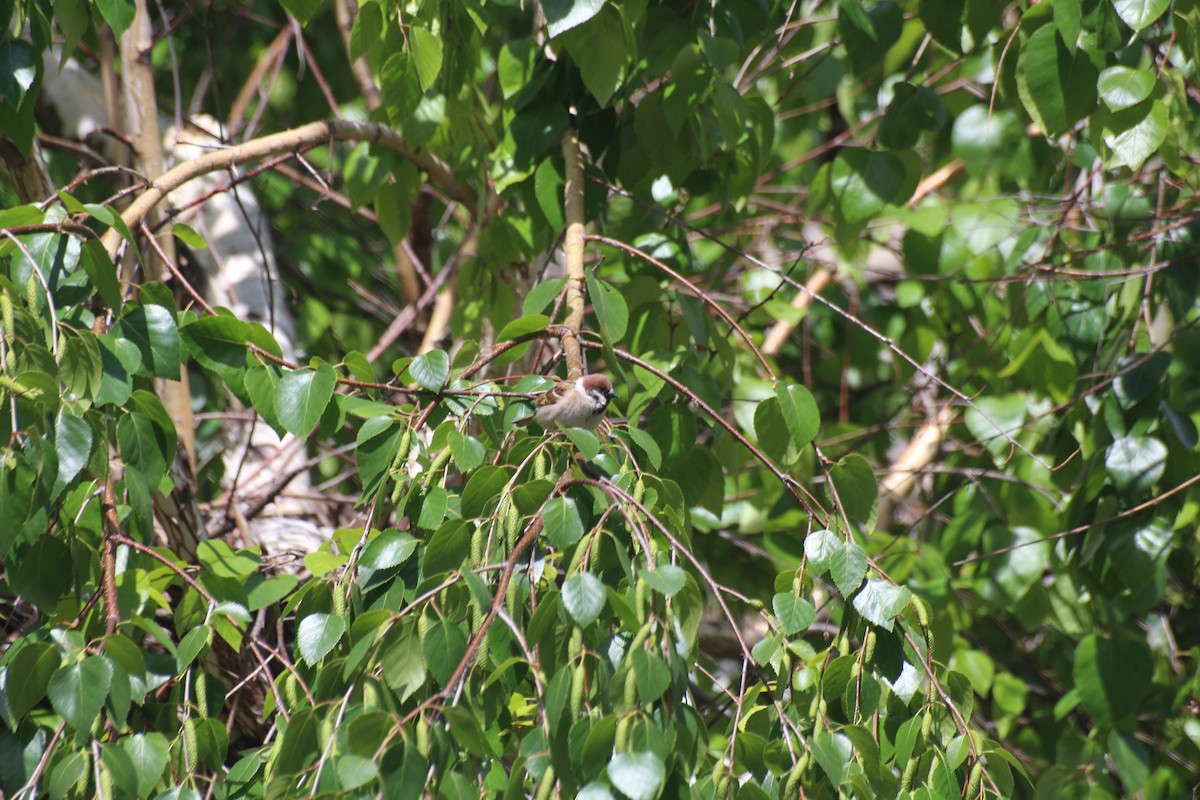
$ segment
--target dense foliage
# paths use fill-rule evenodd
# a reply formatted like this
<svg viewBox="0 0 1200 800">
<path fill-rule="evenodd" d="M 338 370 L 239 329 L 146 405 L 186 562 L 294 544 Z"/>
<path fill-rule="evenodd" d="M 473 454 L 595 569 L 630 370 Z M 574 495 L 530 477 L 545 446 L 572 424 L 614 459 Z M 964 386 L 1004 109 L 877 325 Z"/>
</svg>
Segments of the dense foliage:
<svg viewBox="0 0 1200 800">
<path fill-rule="evenodd" d="M 0 667 L 0 789 L 15 797 L 251 797 L 914 798 L 1188 796 L 1200 771 L 1200 610 L 1197 606 L 1200 344 L 1196 251 L 1200 9 L 1193 0 L 681 2 L 554 0 L 352 1 L 338 12 L 321 2 L 152 4 L 154 102 L 164 120 L 202 112 L 222 122 L 232 158 L 212 196 L 252 191 L 268 217 L 281 301 L 295 313 L 295 350 L 270 332 L 270 318 L 212 307 L 189 263 L 207 245 L 191 226 L 173 225 L 179 262 L 146 235 L 157 219 L 127 202 L 155 190 L 107 161 L 148 155 L 100 128 L 85 147 L 59 138 L 44 86 L 69 55 L 91 72 L 111 72 L 115 43 L 137 35 L 142 1 L 0 3 L 0 122 L 9 176 L 0 187 L 0 604 L 6 621 Z M 588 232 L 584 348 L 590 370 L 610 374 L 619 393 L 611 427 L 544 433 L 523 423 L 567 330 L 560 246 L 579 188 Z M 237 491 L 248 476 L 226 457 L 233 423 L 251 418 L 308 447 L 303 469 L 328 540 L 290 560 L 244 533 L 297 473 L 256 494 Z M 26 203 L 20 163 L 46 167 L 54 193 Z M 270 150 L 253 144 L 325 118 L 336 122 Z M 195 420 L 184 425 L 166 397 L 182 377 Z M 581 139 L 587 186 L 569 181 L 572 131 Z"/>
</svg>

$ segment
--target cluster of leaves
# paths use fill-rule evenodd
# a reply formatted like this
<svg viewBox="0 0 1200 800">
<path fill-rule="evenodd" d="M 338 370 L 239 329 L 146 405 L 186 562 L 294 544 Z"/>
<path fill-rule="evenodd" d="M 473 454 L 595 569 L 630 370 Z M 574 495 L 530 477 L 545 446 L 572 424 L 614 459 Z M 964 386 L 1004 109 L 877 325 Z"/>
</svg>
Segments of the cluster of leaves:
<svg viewBox="0 0 1200 800">
<path fill-rule="evenodd" d="M 382 92 L 376 117 L 475 182 L 477 208 L 437 201 L 447 220 L 431 250 L 430 273 L 456 268 L 455 348 L 374 364 L 363 355 L 382 328 L 336 290 L 361 277 L 391 288 L 345 232 L 316 229 L 297 186 L 264 177 L 300 286 L 308 364 L 288 364 L 262 325 L 182 304 L 164 284 L 144 283 L 130 300 L 93 231 L 111 226 L 134 245 L 120 218 L 85 186 L 49 211 L 26 205 L 0 212 L 0 243 L 2 580 L 18 630 L 0 660 L 0 781 L 6 792 L 45 786 L 53 797 L 362 796 L 657 798 L 923 797 L 1184 795 L 1200 760 L 1196 614 L 1197 334 L 1194 81 L 1200 10 L 1186 0 L 1087 0 L 1006 9 L 991 1 L 667 4 L 545 0 L 543 28 L 522 3 L 367 3 L 357 9 L 348 55 L 365 59 Z M 325 448 L 355 444 L 356 472 L 340 484 L 370 516 L 305 556 L 306 580 L 269 573 L 261 552 L 212 539 L 184 552 L 154 546 L 154 519 L 176 486 L 177 433 L 155 387 L 187 369 L 216 409 L 227 392 L 273 427 Z M 545 382 L 516 368 L 550 330 L 563 281 L 546 279 L 524 292 L 520 268 L 554 246 L 564 222 L 560 138 L 577 125 L 591 158 L 586 209 L 603 261 L 587 280 L 593 366 L 613 375 L 625 421 L 602 433 L 533 434 L 518 423 Z M 0 119 L 20 147 L 33 143 L 33 107 L 52 22 L 74 46 L 101 17 L 120 34 L 130 6 L 21 3 L 31 35 L 1 45 Z M 959 411 L 917 512 L 879 532 L 877 479 L 924 402 Z M 364 143 L 327 161 L 391 242 L 408 234 L 422 179 L 413 164 Z M 791 270 L 768 253 L 797 249 L 787 227 L 803 217 L 829 237 L 840 272 L 822 302 L 801 310 Z M 222 651 L 247 654 L 261 707 L 221 672 Z M 755 349 L 779 319 L 802 326 L 775 358 Z M 285 0 L 283 8 L 311 30 L 330 21 L 322 3 Z M 736 634 L 725 659 L 705 641 L 706 608 Z M 204 30 L 176 30 L 184 65 L 208 58 Z M 270 721 L 266 738 L 229 740 L 238 714 Z M 275 100 L 265 118 L 283 129 L 312 103 Z M 405 391 L 395 406 L 369 386 L 386 375 Z M 265 48 L 250 24 L 221 46 Z M 898 263 L 881 276 L 866 268 L 884 252 Z M 326 40 L 311 52 L 345 60 Z M 354 86 L 347 66 L 331 85 Z"/>
</svg>

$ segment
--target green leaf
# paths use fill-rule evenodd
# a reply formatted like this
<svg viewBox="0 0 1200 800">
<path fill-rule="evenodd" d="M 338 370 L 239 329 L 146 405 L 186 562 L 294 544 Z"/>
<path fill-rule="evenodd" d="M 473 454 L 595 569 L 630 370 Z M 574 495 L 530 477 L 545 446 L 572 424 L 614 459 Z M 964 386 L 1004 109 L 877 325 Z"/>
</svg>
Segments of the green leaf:
<svg viewBox="0 0 1200 800">
<path fill-rule="evenodd" d="M 852 542 L 843 542 L 840 546 L 833 550 L 829 559 L 831 576 L 844 598 L 849 598 L 861 584 L 866 573 L 867 559 L 865 551 L 859 546 Z"/>
<path fill-rule="evenodd" d="M 100 656 L 88 656 L 83 659 L 61 667 L 51 677 L 47 688 L 53 709 L 77 732 L 86 734 L 99 713 L 109 692 L 113 676 L 113 668 L 108 660 Z"/>
<path fill-rule="evenodd" d="M 962 44 L 963 22 L 966 0 L 921 0 L 918 4 L 918 15 L 925 28 L 938 42 L 956 52 L 961 52 Z"/>
<path fill-rule="evenodd" d="M 388 529 L 370 541 L 364 550 L 360 560 L 360 564 L 371 569 L 387 569 L 403 563 L 408 560 L 416 549 L 417 542 L 410 534 L 393 529 Z"/>
<path fill-rule="evenodd" d="M 0 101 L 5 101 L 15 108 L 20 108 L 24 100 L 26 92 L 32 87 L 36 77 L 38 59 L 30 45 L 18 39 L 9 39 L 0 44 Z"/>
<path fill-rule="evenodd" d="M 1052 0 L 1052 4 L 1054 16 L 1054 23 L 1065 45 L 1073 52 L 1076 48 L 1082 23 L 1082 13 L 1081 4 L 1076 0 Z"/>
<path fill-rule="evenodd" d="M 314 370 L 300 369 L 284 373 L 277 387 L 275 395 L 275 410 L 280 422 L 287 431 L 302 438 L 312 432 L 332 397 L 336 382 L 336 376 L 330 364 L 322 364 Z"/>
<path fill-rule="evenodd" d="M 830 169 L 830 187 L 839 219 L 847 225 L 856 225 L 872 218 L 890 204 L 898 204 L 908 200 L 916 186 L 916 177 L 896 153 L 853 148 L 842 148 Z"/>
<path fill-rule="evenodd" d="M 915 146 L 923 132 L 937 132 L 946 121 L 946 110 L 938 95 L 928 87 L 915 85 L 905 81 L 894 84 L 892 100 L 883 118 L 879 136 L 879 144 L 890 149 L 904 150 Z"/>
<path fill-rule="evenodd" d="M 81 264 L 89 278 L 100 294 L 101 298 L 108 307 L 114 309 L 119 309 L 122 304 L 121 290 L 115 267 L 104 248 L 98 241 L 90 239 L 84 243 Z"/>
<path fill-rule="evenodd" d="M 304 27 L 324 5 L 320 0 L 279 0 L 285 9 Z"/>
<path fill-rule="evenodd" d="M 1160 351 L 1148 356 L 1141 354 L 1133 354 L 1124 359 L 1118 367 L 1119 374 L 1114 381 L 1113 386 L 1117 396 L 1123 405 L 1130 406 L 1148 396 L 1158 388 L 1171 363 L 1172 357 L 1170 353 Z"/>
<path fill-rule="evenodd" d="M 203 366 L 217 373 L 230 384 L 237 385 L 246 369 L 247 344 L 251 338 L 250 326 L 240 320 L 227 316 L 201 317 L 182 328 L 180 332 L 191 356 Z"/>
<path fill-rule="evenodd" d="M 1098 89 L 1101 100 L 1112 110 L 1121 110 L 1136 105 L 1149 97 L 1157 82 L 1154 73 L 1148 69 L 1138 69 L 1117 65 L 1106 69 L 1100 73 L 1098 80 Z"/>
<path fill-rule="evenodd" d="M 659 756 L 650 751 L 632 753 L 619 753 L 613 756 L 606 768 L 606 772 L 613 785 L 631 800 L 656 800 L 665 777 L 665 766 Z"/>
<path fill-rule="evenodd" d="M 398 455 L 400 446 L 407 429 L 402 421 L 388 417 L 374 417 L 365 421 L 356 436 L 356 458 L 360 479 L 363 485 L 363 496 L 368 499 L 374 496 L 380 489 Z"/>
<path fill-rule="evenodd" d="M 114 334 L 133 343 L 142 358 L 136 374 L 178 380 L 180 373 L 180 336 L 173 313 L 162 306 L 150 304 L 136 307 L 124 315 L 114 328 Z"/>
<path fill-rule="evenodd" d="M 643 453 L 652 468 L 657 471 L 661 466 L 663 459 L 661 450 L 656 440 L 647 432 L 635 426 L 631 420 L 628 432 L 633 442 Z"/>
<path fill-rule="evenodd" d="M 84 210 L 100 221 L 117 231 L 130 245 L 134 245 L 134 238 L 126 223 L 117 209 L 111 206 L 102 205 L 91 203 L 84 203 Z M 143 303 L 155 303 L 174 309 L 174 302 L 161 302 L 148 296 L 144 291 L 144 287 L 149 284 L 144 284 L 142 297 Z M 168 289 L 165 297 L 171 297 Z"/>
<path fill-rule="evenodd" d="M 380 43 L 384 28 L 382 13 L 378 5 L 374 3 L 365 3 L 360 5 L 354 19 L 350 39 L 350 56 L 352 60 L 356 60 L 368 54 L 374 45 Z"/>
<path fill-rule="evenodd" d="M 598 456 L 601 448 L 599 437 L 591 431 L 581 428 L 565 428 L 565 433 L 584 458 L 589 461 L 594 461 Z"/>
<path fill-rule="evenodd" d="M 618 342 L 624 337 L 629 322 L 629 311 L 624 297 L 612 286 L 589 275 L 586 280 L 589 296 L 602 334 L 607 342 L 613 343 Z"/>
<path fill-rule="evenodd" d="M 831 783 L 835 787 L 841 784 L 846 775 L 846 771 L 853 753 L 853 748 L 850 740 L 846 735 L 822 731 L 810 739 L 810 746 L 814 756 Z"/>
<path fill-rule="evenodd" d="M 195 249 L 202 250 L 208 248 L 208 243 L 200 234 L 187 224 L 180 222 L 175 222 L 171 228 L 173 235 L 185 244 Z"/>
<path fill-rule="evenodd" d="M 176 649 L 177 669 L 180 673 L 187 669 L 198 656 L 212 643 L 212 628 L 206 625 L 191 629 L 180 641 Z"/>
<path fill-rule="evenodd" d="M 380 648 L 380 665 L 387 685 L 397 693 L 402 703 L 425 683 L 425 668 L 422 656 L 422 648 L 415 624 L 398 623 L 389 633 Z"/>
<path fill-rule="evenodd" d="M 484 445 L 474 437 L 453 429 L 448 434 L 447 442 L 455 463 L 461 471 L 465 473 L 470 471 L 482 464 L 485 454 Z"/>
<path fill-rule="evenodd" d="M 127 467 L 134 469 L 143 477 L 150 489 L 156 488 L 165 474 L 170 463 L 174 456 L 174 450 L 164 431 L 147 416 L 137 411 L 120 416 L 117 423 L 117 440 L 119 451 Z"/>
<path fill-rule="evenodd" d="M 282 574 L 266 578 L 260 581 L 251 583 L 247 593 L 248 607 L 249 611 L 256 611 L 280 601 L 292 592 L 298 584 L 298 580 L 294 575 Z"/>
<path fill-rule="evenodd" d="M 1190 417 L 1177 411 L 1160 401 L 1160 408 L 1167 419 L 1176 437 L 1186 450 L 1194 451 L 1200 439 L 1198 434 L 1197 427 Z"/>
<path fill-rule="evenodd" d="M 443 56 L 443 48 L 441 38 L 423 27 L 415 25 L 409 28 L 410 41 L 413 57 L 422 91 L 428 91 L 435 83 L 442 66 Z"/>
<path fill-rule="evenodd" d="M 337 756 L 335 769 L 342 790 L 349 791 L 359 788 L 374 780 L 379 774 L 377 765 L 372 759 L 350 753 Z"/>
<path fill-rule="evenodd" d="M 61 800 L 70 796 L 69 792 L 88 773 L 90 761 L 86 750 L 68 751 L 67 755 L 59 760 L 50 775 L 49 786 L 49 793 L 52 800 Z"/>
<path fill-rule="evenodd" d="M 448 493 L 440 487 L 434 486 L 429 489 L 421 499 L 420 513 L 417 519 L 417 527 L 426 530 L 436 530 L 442 523 L 445 517 L 449 499 Z"/>
<path fill-rule="evenodd" d="M 792 432 L 784 418 L 780 400 L 776 397 L 769 397 L 757 403 L 754 413 L 754 432 L 758 445 L 771 460 L 780 465 L 786 466 L 795 462 L 800 455 L 793 442 Z"/>
<path fill-rule="evenodd" d="M 548 158 L 539 165 L 535 173 L 534 188 L 539 207 L 553 229 L 558 230 L 564 227 L 563 207 L 565 182 L 560 168 L 553 160 Z M 537 312 L 542 310 L 559 294 L 566 279 L 560 278 L 541 282 L 527 294 L 524 304 L 524 313 L 529 314 L 533 306 Z"/>
<path fill-rule="evenodd" d="M 1065 132 L 1095 109 L 1098 72 L 1087 54 L 1081 51 L 1072 52 L 1064 45 L 1053 25 L 1044 25 L 1029 37 L 1022 50 L 1018 61 L 1017 80 L 1018 92 L 1027 111 L 1046 135 L 1055 135 Z"/>
<path fill-rule="evenodd" d="M 1135 496 L 1142 496 L 1148 494 L 1163 475 L 1166 467 L 1167 449 L 1158 439 L 1151 437 L 1122 437 L 1113 442 L 1106 451 L 1105 466 L 1114 486 L 1120 493 Z"/>
<path fill-rule="evenodd" d="M 1145 746 L 1128 731 L 1112 730 L 1107 739 L 1108 751 L 1111 755 L 1122 783 L 1131 793 L 1140 793 L 1145 785 L 1150 772 L 1148 753 Z"/>
<path fill-rule="evenodd" d="M 135 14 L 135 9 L 133 4 L 127 0 L 97 0 L 96 5 L 104 19 L 112 30 L 113 36 L 118 40 L 133 21 Z"/>
<path fill-rule="evenodd" d="M 313 613 L 302 619 L 297 630 L 297 647 L 302 658 L 311 665 L 316 665 L 336 646 L 346 632 L 347 624 L 345 617 L 326 613 Z"/>
<path fill-rule="evenodd" d="M 878 500 L 878 490 L 874 472 L 865 458 L 857 454 L 850 454 L 842 459 L 829 470 L 830 481 L 836 492 L 830 491 L 830 498 L 852 522 L 857 522 L 869 529 L 874 524 Z"/>
<path fill-rule="evenodd" d="M 596 620 L 604 606 L 606 598 L 606 592 L 600 580 L 590 573 L 582 572 L 569 578 L 563 583 L 562 592 L 563 605 L 579 626 L 585 627 Z"/>
<path fill-rule="evenodd" d="M 665 564 L 653 569 L 641 569 L 637 575 L 653 590 L 667 597 L 672 597 L 684 587 L 686 580 L 686 574 L 682 568 L 674 564 Z"/>
<path fill-rule="evenodd" d="M 579 69 L 582 82 L 601 107 L 605 107 L 623 83 L 627 72 L 637 54 L 632 30 L 626 21 L 620 7 L 610 4 L 586 24 L 563 36 L 567 51 Z"/>
<path fill-rule="evenodd" d="M 247 368 L 243 378 L 243 383 L 252 405 L 263 420 L 281 437 L 285 432 L 275 408 L 275 399 L 283 372 L 279 366 L 273 363 L 266 363 Z"/>
<path fill-rule="evenodd" d="M 859 0 L 839 0 L 837 30 L 841 40 L 845 46 L 853 69 L 860 73 L 878 63 L 900 36 L 903 20 L 901 9 L 891 0 L 873 3 L 867 6 Z"/>
<path fill-rule="evenodd" d="M 545 0 L 542 4 L 547 24 L 548 35 L 553 38 L 564 32 L 584 23 L 600 12 L 604 5 L 604 0 Z"/>
<path fill-rule="evenodd" d="M 1111 169 L 1124 166 L 1134 170 L 1139 169 L 1145 161 L 1158 152 L 1172 126 L 1166 106 L 1160 100 L 1153 100 L 1112 114 L 1103 118 L 1101 127 L 1104 144 L 1112 151 L 1112 157 L 1104 160 Z"/>
<path fill-rule="evenodd" d="M 135 346 L 128 341 L 106 334 L 98 337 L 102 367 L 102 375 L 99 388 L 94 399 L 96 405 L 124 405 L 129 399 L 133 391 L 132 375 L 140 363 L 140 357 Z"/>
<path fill-rule="evenodd" d="M 241 549 L 235 552 L 232 547 L 221 539 L 208 539 L 197 544 L 197 558 L 206 569 L 218 577 L 242 580 L 255 573 L 260 563 L 259 552 L 255 549 Z"/>
<path fill-rule="evenodd" d="M 535 332 L 545 330 L 550 323 L 550 318 L 542 314 L 528 314 L 506 324 L 496 336 L 496 342 L 508 341 Z"/>
<path fill-rule="evenodd" d="M 149 733 L 136 733 L 124 739 L 120 744 L 132 763 L 137 779 L 136 794 L 147 798 L 162 776 L 168 762 L 169 750 L 169 743 L 164 735 L 156 732 Z"/>
<path fill-rule="evenodd" d="M 573 498 L 556 497 L 546 503 L 542 513 L 543 525 L 547 539 L 558 549 L 566 549 L 580 540 L 584 532 L 584 525 L 576 502 Z"/>
<path fill-rule="evenodd" d="M 440 526 L 430 539 L 425 552 L 423 571 L 426 577 L 458 569 L 469 555 L 470 551 L 469 542 L 474 526 L 470 521 L 459 519 L 450 519 Z"/>
<path fill-rule="evenodd" d="M 382 96 L 388 117 L 393 126 L 400 127 L 411 118 L 421 102 L 423 93 L 417 68 L 413 62 L 413 56 L 405 51 L 392 54 L 386 61 L 380 74 L 380 86 Z"/>
<path fill-rule="evenodd" d="M 814 398 L 805 387 L 797 385 L 785 386 L 781 385 L 776 388 L 776 396 L 779 402 L 779 408 L 792 439 L 792 443 L 798 451 L 808 445 L 816 436 L 820 427 L 820 417 Z"/>
<path fill-rule="evenodd" d="M 461 513 L 464 518 L 473 518 L 485 516 L 495 510 L 503 491 L 511 476 L 508 468 L 500 466 L 485 466 L 472 474 L 462 492 Z"/>
<path fill-rule="evenodd" d="M 895 585 L 885 580 L 873 578 L 868 580 L 853 600 L 854 608 L 869 622 L 890 631 L 893 626 L 893 619 L 900 614 L 911 600 L 911 593 L 904 587 Z"/>
<path fill-rule="evenodd" d="M 443 688 L 453 675 L 466 652 L 467 639 L 462 626 L 444 618 L 436 621 L 429 629 L 422 642 L 422 649 L 430 673 Z"/>
<path fill-rule="evenodd" d="M 1153 23 L 1166 11 L 1170 4 L 1170 0 L 1112 0 L 1115 9 L 1119 17 L 1136 32 L 1139 32 Z"/>
<path fill-rule="evenodd" d="M 779 620 L 784 633 L 791 636 L 808 629 L 815 619 L 815 607 L 806 599 L 791 593 L 776 593 L 772 600 L 772 607 L 776 616 Z"/>
<path fill-rule="evenodd" d="M 836 534 L 828 530 L 819 530 L 807 535 L 804 542 L 804 551 L 810 565 L 819 572 L 826 572 L 830 567 L 833 553 L 842 547 L 843 543 Z"/>
<path fill-rule="evenodd" d="M 631 666 L 633 670 L 639 698 L 643 705 L 649 705 L 659 698 L 667 689 L 670 685 L 671 678 L 670 671 L 659 655 L 639 648 L 633 651 L 631 655 Z"/>
<path fill-rule="evenodd" d="M 1090 634 L 1081 640 L 1075 651 L 1073 670 L 1075 685 L 1084 708 L 1101 726 L 1113 725 L 1142 709 L 1142 702 L 1152 685 L 1153 663 L 1150 652 L 1144 642 L 1130 639 L 1109 639 Z"/>
<path fill-rule="evenodd" d="M 68 336 L 63 339 L 60 354 L 60 374 L 70 393 L 79 398 L 86 399 L 93 399 L 99 390 L 102 378 L 102 363 L 99 345 L 95 337 L 88 332 L 77 336 Z"/>
<path fill-rule="evenodd" d="M 408 369 L 414 380 L 425 389 L 432 391 L 440 390 L 444 385 L 449 377 L 450 359 L 446 352 L 436 349 L 418 356 L 410 364 Z"/>
<path fill-rule="evenodd" d="M 8 661 L 4 692 L 12 719 L 19 723 L 31 709 L 45 697 L 51 679 L 61 663 L 61 659 L 55 647 L 47 643 L 34 642 L 25 646 Z"/>
<path fill-rule="evenodd" d="M 94 438 L 92 429 L 86 420 L 70 413 L 64 407 L 55 419 L 54 445 L 58 463 L 58 473 L 51 494 L 56 497 L 73 481 L 87 463 L 91 452 Z"/>
<path fill-rule="evenodd" d="M 541 282 L 534 287 L 526 296 L 523 306 L 523 311 L 525 315 L 539 313 L 549 307 L 562 292 L 566 282 L 565 278 L 559 278 Z"/>
<path fill-rule="evenodd" d="M 473 712 L 464 706 L 455 706 L 444 709 L 444 713 L 449 724 L 451 735 L 470 754 L 480 758 L 498 757 L 500 753 L 490 745 L 488 736 L 484 733 L 479 720 Z"/>
</svg>

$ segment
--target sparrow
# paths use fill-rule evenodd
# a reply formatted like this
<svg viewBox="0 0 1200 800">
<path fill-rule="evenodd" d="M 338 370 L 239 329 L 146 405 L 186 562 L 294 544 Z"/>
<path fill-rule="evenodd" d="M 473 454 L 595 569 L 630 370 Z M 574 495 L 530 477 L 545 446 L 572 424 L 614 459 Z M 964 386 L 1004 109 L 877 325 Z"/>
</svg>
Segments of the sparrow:
<svg viewBox="0 0 1200 800">
<path fill-rule="evenodd" d="M 602 374 L 589 374 L 572 381 L 559 381 L 554 387 L 537 397 L 535 401 L 537 408 L 534 414 L 519 421 L 524 422 L 531 418 L 544 428 L 553 429 L 556 423 L 572 428 L 596 429 L 610 402 L 618 396 L 613 389 L 610 379 Z"/>
</svg>

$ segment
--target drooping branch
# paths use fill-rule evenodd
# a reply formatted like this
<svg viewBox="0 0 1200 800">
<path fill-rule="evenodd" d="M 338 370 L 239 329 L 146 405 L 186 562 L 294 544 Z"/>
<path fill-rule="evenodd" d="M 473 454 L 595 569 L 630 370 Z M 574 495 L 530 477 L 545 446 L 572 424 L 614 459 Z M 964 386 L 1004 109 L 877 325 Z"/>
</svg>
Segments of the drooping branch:
<svg viewBox="0 0 1200 800">
<path fill-rule="evenodd" d="M 381 124 L 344 120 L 327 120 L 307 124 L 294 129 L 266 136 L 206 154 L 173 168 L 154 180 L 147 190 L 140 195 L 121 216 L 130 228 L 137 226 L 157 204 L 175 189 L 199 176 L 281 154 L 307 150 L 329 141 L 365 141 L 387 147 L 413 162 L 452 197 L 472 209 L 476 208 L 476 194 L 472 189 L 459 181 L 446 163 L 432 154 L 419 152 L 408 145 L 397 131 Z M 121 240 L 115 229 L 105 233 L 104 244 L 110 255 L 115 256 Z"/>
<path fill-rule="evenodd" d="M 578 335 L 583 323 L 585 304 L 584 293 L 585 277 L 583 261 L 584 245 L 584 187 L 582 157 L 577 131 L 570 127 L 563 136 L 562 149 L 565 165 L 564 208 L 566 225 L 564 249 L 567 278 L 565 299 L 567 311 L 565 322 L 567 330 L 562 340 L 563 348 L 567 363 L 569 380 L 574 380 L 584 375 L 583 359 Z"/>
</svg>

